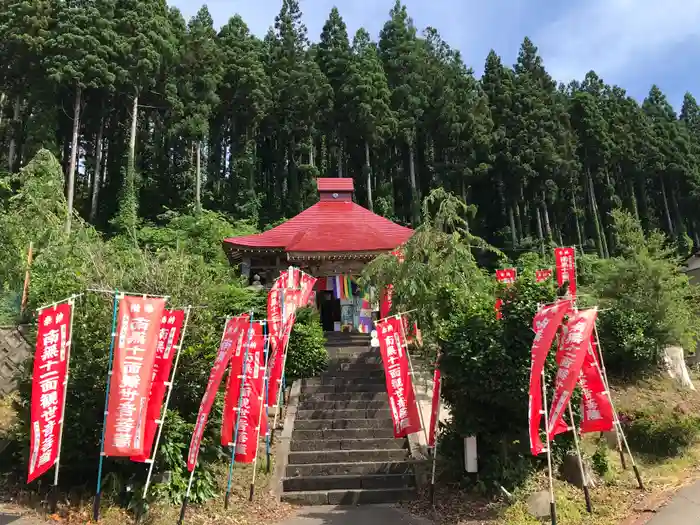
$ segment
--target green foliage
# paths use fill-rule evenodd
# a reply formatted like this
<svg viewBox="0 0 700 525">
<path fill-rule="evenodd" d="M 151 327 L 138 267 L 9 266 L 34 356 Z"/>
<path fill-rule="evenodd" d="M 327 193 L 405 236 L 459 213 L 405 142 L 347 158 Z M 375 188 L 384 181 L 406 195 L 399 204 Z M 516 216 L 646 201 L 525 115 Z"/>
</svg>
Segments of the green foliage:
<svg viewBox="0 0 700 525">
<path fill-rule="evenodd" d="M 221 234 L 241 231 L 215 213 L 203 213 L 195 217 L 177 215 L 164 219 L 165 225 L 160 231 L 151 226 L 137 231 L 134 237 L 118 236 L 106 241 L 92 228 L 77 220 L 69 237 L 63 233 L 62 224 L 65 213 L 61 167 L 49 152 L 41 152 L 11 183 L 14 189 L 0 213 L 0 247 L 6 255 L 0 268 L 0 275 L 8 293 L 21 291 L 26 253 L 22 250 L 30 240 L 34 240 L 35 254 L 29 298 L 29 312 L 39 306 L 90 288 L 111 289 L 169 295 L 172 307 L 193 305 L 170 406 L 169 422 L 163 434 L 164 454 L 156 466 L 157 471 L 173 471 L 173 483 L 155 493 L 177 502 L 186 486 L 184 457 L 191 433 L 191 423 L 195 418 L 220 338 L 224 317 L 251 309 L 264 312 L 265 295 L 242 286 L 222 255 L 215 253 L 209 243 L 217 238 L 216 247 L 220 250 Z M 72 343 L 71 378 L 68 391 L 62 460 L 62 484 L 67 487 L 83 485 L 86 479 L 94 479 L 95 463 L 84 459 L 98 456 L 104 400 L 112 319 L 112 298 L 108 295 L 88 293 L 77 302 Z M 20 379 L 19 424 L 12 430 L 13 446 L 8 450 L 18 457 L 1 461 L 23 477 L 27 457 L 31 364 L 30 358 Z M 212 496 L 215 486 L 212 472 L 223 451 L 218 445 L 218 423 L 221 408 L 217 402 L 212 413 L 200 457 L 195 498 L 202 499 Z M 105 469 L 110 473 L 110 485 L 117 488 L 144 478 L 143 465 L 108 458 Z"/>
<path fill-rule="evenodd" d="M 296 379 L 318 376 L 327 366 L 328 356 L 325 346 L 326 341 L 320 321 L 319 315 L 312 308 L 304 308 L 297 311 L 297 318 L 290 337 L 285 373 L 289 383 Z"/>
<path fill-rule="evenodd" d="M 610 465 L 608 459 L 608 447 L 606 439 L 601 436 L 597 441 L 595 451 L 591 458 L 593 471 L 601 478 L 604 478 L 610 471 Z"/>
<path fill-rule="evenodd" d="M 669 410 L 665 407 L 648 406 L 631 414 L 631 420 L 625 429 L 627 439 L 632 450 L 660 458 L 678 456 L 698 439 L 700 432 L 700 417 L 693 414 L 685 414 L 676 410 Z"/>
<path fill-rule="evenodd" d="M 630 215 L 623 212 L 613 213 L 615 243 L 620 255 L 601 262 L 595 272 L 595 279 L 591 284 L 594 295 L 600 298 L 600 334 L 604 347 L 610 373 L 629 376 L 654 370 L 661 363 L 664 346 L 679 345 L 687 349 L 693 349 L 697 328 L 695 309 L 699 296 L 697 289 L 689 285 L 687 276 L 681 272 L 681 264 L 672 247 L 667 246 L 665 235 L 657 231 L 645 236 L 640 224 Z"/>
</svg>

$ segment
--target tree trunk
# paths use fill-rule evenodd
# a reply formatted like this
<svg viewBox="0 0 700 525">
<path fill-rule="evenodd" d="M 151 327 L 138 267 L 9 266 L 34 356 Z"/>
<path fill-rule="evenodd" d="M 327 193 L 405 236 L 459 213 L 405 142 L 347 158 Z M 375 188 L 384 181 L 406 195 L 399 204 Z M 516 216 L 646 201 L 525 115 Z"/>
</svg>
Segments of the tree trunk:
<svg viewBox="0 0 700 525">
<path fill-rule="evenodd" d="M 679 207 L 677 196 L 677 191 L 674 186 L 671 190 L 671 199 L 677 226 L 679 229 L 679 233 L 687 233 L 687 228 Z"/>
<path fill-rule="evenodd" d="M 674 235 L 674 229 L 672 221 L 669 207 L 663 175 L 660 178 L 665 217 L 666 218 L 669 235 Z"/>
<path fill-rule="evenodd" d="M 512 204 L 508 208 L 508 213 L 511 232 L 511 240 L 513 248 L 517 247 L 518 241 L 517 233 L 516 228 L 514 212 Z"/>
<path fill-rule="evenodd" d="M 104 127 L 104 112 L 101 113 L 99 127 L 95 143 L 95 167 L 93 181 L 90 212 L 89 216 L 89 220 L 93 225 L 96 219 L 99 203 L 99 192 L 103 183 L 102 178 L 103 141 Z"/>
<path fill-rule="evenodd" d="M 520 202 L 516 200 L 515 205 L 516 234 L 518 239 L 523 239 L 523 222 L 522 215 L 520 207 Z"/>
<path fill-rule="evenodd" d="M 310 166 L 315 167 L 314 151 L 315 147 L 313 136 L 312 134 L 309 139 L 309 162 Z"/>
<path fill-rule="evenodd" d="M 370 151 L 369 144 L 367 140 L 365 140 L 365 156 L 366 174 L 367 196 L 368 209 L 373 212 L 372 182 L 372 173 L 370 157 Z"/>
<path fill-rule="evenodd" d="M 3 110 L 6 96 L 4 92 L 0 92 L 0 129 L 2 125 L 3 115 Z"/>
<path fill-rule="evenodd" d="M 574 218 L 576 229 L 579 248 L 583 249 L 583 237 L 581 229 L 576 201 L 576 197 L 573 191 L 571 195 L 572 208 L 574 212 Z"/>
<path fill-rule="evenodd" d="M 196 213 L 200 213 L 202 208 L 201 205 L 201 142 L 199 139 L 196 144 L 195 163 L 195 209 Z"/>
<path fill-rule="evenodd" d="M 640 221 L 639 211 L 634 184 L 632 180 L 628 180 L 628 190 L 630 195 L 630 199 L 634 216 L 637 221 Z"/>
<path fill-rule="evenodd" d="M 80 122 L 80 111 L 82 92 L 82 88 L 77 85 L 75 95 L 73 113 L 73 124 L 69 164 L 67 182 L 67 214 L 65 226 L 65 233 L 70 234 L 74 202 L 75 180 L 75 176 L 78 152 L 78 138 Z"/>
<path fill-rule="evenodd" d="M 131 128 L 129 142 L 127 170 L 135 178 L 135 152 L 137 129 L 138 114 L 139 94 L 137 90 L 134 95 L 131 118 Z"/>
<path fill-rule="evenodd" d="M 338 144 L 337 169 L 337 176 L 340 178 L 344 177 L 343 176 L 343 153 L 344 153 L 343 149 L 343 144 L 342 140 L 339 140 Z"/>
<path fill-rule="evenodd" d="M 601 258 L 605 258 L 605 251 L 603 243 L 603 236 L 600 223 L 598 219 L 597 207 L 593 182 L 590 170 L 587 170 L 587 179 L 590 209 L 595 231 L 595 240 L 599 255 Z"/>
<path fill-rule="evenodd" d="M 418 191 L 416 181 L 415 163 L 414 154 L 414 148 L 413 144 L 409 144 L 409 179 L 412 193 L 411 206 L 411 215 L 414 226 L 417 226 L 420 220 L 420 210 L 419 212 L 420 198 Z"/>
<path fill-rule="evenodd" d="M 545 193 L 543 190 L 542 195 L 542 209 L 544 220 L 545 232 L 547 239 L 552 240 L 552 233 L 549 216 Z"/>
<path fill-rule="evenodd" d="M 8 171 L 13 172 L 17 147 L 17 139 L 21 109 L 21 99 L 18 95 L 15 100 L 13 116 L 11 127 L 11 135 L 8 154 Z"/>
<path fill-rule="evenodd" d="M 542 225 L 542 221 L 539 208 L 535 206 L 534 209 L 536 216 L 536 221 L 537 231 L 538 237 L 540 241 L 541 251 L 543 258 L 545 255 L 545 251 L 543 231 Z"/>
</svg>

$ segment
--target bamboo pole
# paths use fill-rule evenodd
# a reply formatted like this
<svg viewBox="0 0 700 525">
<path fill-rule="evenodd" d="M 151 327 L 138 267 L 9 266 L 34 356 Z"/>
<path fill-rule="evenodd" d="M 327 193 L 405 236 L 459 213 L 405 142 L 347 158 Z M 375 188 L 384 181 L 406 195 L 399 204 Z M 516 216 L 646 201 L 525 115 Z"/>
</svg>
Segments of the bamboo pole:
<svg viewBox="0 0 700 525">
<path fill-rule="evenodd" d="M 545 425 L 545 431 L 547 443 L 546 454 L 547 452 L 548 475 L 550 498 L 550 513 L 551 525 L 557 525 L 556 501 L 554 495 L 553 479 L 550 436 L 549 419 L 547 404 L 546 381 L 543 367 L 541 374 L 541 383 L 543 402 L 543 410 L 540 411 L 544 415 Z"/>
<path fill-rule="evenodd" d="M 575 448 L 577 456 L 579 468 L 582 480 L 584 494 L 587 512 L 592 514 L 592 507 L 588 485 L 588 478 L 585 471 L 581 450 L 579 444 L 578 433 L 575 422 L 573 411 L 569 401 L 568 408 L 569 416 L 571 424 L 571 429 L 573 433 Z"/>
<path fill-rule="evenodd" d="M 231 456 L 229 468 L 226 493 L 225 494 L 224 508 L 228 510 L 232 483 L 233 468 L 235 461 L 235 453 L 240 421 L 240 408 L 242 403 L 246 379 L 247 371 L 248 356 L 253 334 L 254 312 L 250 310 L 249 325 L 247 333 L 247 340 L 244 353 L 241 376 L 239 376 L 241 382 L 239 392 L 239 398 L 236 410 L 236 421 L 234 431 L 233 442 L 231 445 Z M 235 373 L 232 369 L 229 373 Z"/>
<path fill-rule="evenodd" d="M 63 397 L 61 415 L 61 419 L 59 423 L 59 433 L 57 445 L 57 449 L 58 453 L 56 458 L 54 476 L 52 494 L 50 505 L 50 509 L 51 513 L 55 513 L 57 509 L 58 486 L 60 463 L 60 458 L 65 418 L 65 412 L 67 397 L 68 386 L 70 370 L 70 360 L 75 312 L 74 313 L 75 295 L 61 302 L 67 302 L 71 307 L 71 317 L 69 325 L 69 340 L 64 342 L 66 354 L 66 373 L 63 385 Z M 58 303 L 50 306 L 54 308 L 62 303 Z"/>
<path fill-rule="evenodd" d="M 101 489 L 102 475 L 104 455 L 104 442 L 106 426 L 106 422 L 108 413 L 108 405 L 112 372 L 114 348 L 117 332 L 117 314 L 118 304 L 124 295 L 115 290 L 113 302 L 113 317 L 111 338 L 108 361 L 108 368 L 105 399 L 105 405 L 103 415 L 103 425 L 100 442 L 100 453 L 98 469 L 96 492 L 93 504 L 93 521 L 99 521 L 100 511 Z"/>
<path fill-rule="evenodd" d="M 262 420 L 263 408 L 261 404 L 259 413 L 256 431 L 255 452 L 253 462 L 253 470 L 249 499 L 252 502 L 254 498 L 255 490 L 255 483 L 257 471 L 257 463 L 259 447 L 260 430 Z M 265 355 L 264 360 L 263 377 L 264 379 L 267 369 L 269 352 L 268 351 L 268 345 L 264 345 L 264 349 Z M 264 392 L 261 392 L 259 399 L 260 403 L 263 403 L 265 398 Z M 266 382 L 263 381 L 263 388 Z"/>
<path fill-rule="evenodd" d="M 414 390 L 414 397 L 420 420 L 427 448 L 428 444 L 428 431 L 425 425 L 424 418 L 418 398 L 415 392 L 415 375 L 411 357 L 408 348 L 403 322 L 402 313 L 395 316 L 399 320 L 400 324 L 402 339 L 402 345 L 406 354 L 410 370 L 412 386 Z"/>
<path fill-rule="evenodd" d="M 142 496 L 144 502 L 146 499 L 155 463 L 155 461 L 164 425 L 167 415 L 167 411 L 172 391 L 185 336 L 192 307 L 188 306 L 185 310 L 185 317 L 182 332 L 178 343 L 175 347 L 176 353 L 171 374 L 169 379 L 166 383 L 167 388 L 167 392 L 162 411 L 161 419 L 156 421 L 158 428 L 153 449 L 153 456 L 148 460 L 149 466 Z M 135 523 L 139 523 L 141 515 L 141 508 L 137 508 Z"/>
<path fill-rule="evenodd" d="M 433 448 L 431 474 L 430 499 L 433 507 L 436 507 L 435 490 L 436 467 L 438 448 L 438 443 L 437 436 L 435 436 L 435 442 Z M 436 421 L 436 432 L 438 427 L 441 408 L 441 397 L 442 379 L 438 384 L 433 387 L 438 389 L 438 407 L 435 415 Z"/>
</svg>

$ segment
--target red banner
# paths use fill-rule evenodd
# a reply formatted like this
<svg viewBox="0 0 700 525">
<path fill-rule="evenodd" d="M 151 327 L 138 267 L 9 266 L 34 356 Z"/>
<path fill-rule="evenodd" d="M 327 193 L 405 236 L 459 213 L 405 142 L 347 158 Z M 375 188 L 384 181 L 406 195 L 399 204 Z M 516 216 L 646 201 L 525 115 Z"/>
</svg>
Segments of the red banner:
<svg viewBox="0 0 700 525">
<path fill-rule="evenodd" d="M 389 283 L 384 289 L 381 296 L 380 301 L 380 319 L 388 317 L 391 311 L 392 303 L 393 285 Z"/>
<path fill-rule="evenodd" d="M 70 333 L 72 310 L 72 303 L 65 302 L 43 310 L 39 314 L 32 381 L 30 442 L 30 457 L 27 484 L 43 474 L 53 466 L 59 454 L 60 427 L 63 419 L 65 384 L 67 379 L 71 337 Z"/>
<path fill-rule="evenodd" d="M 243 373 L 243 366 L 246 348 L 248 341 L 247 334 L 250 323 L 248 313 L 229 319 L 229 325 L 233 325 L 233 332 L 227 332 L 227 338 L 232 339 L 233 349 L 230 359 L 229 371 L 227 381 L 222 419 L 221 436 L 221 442 L 222 446 L 231 446 L 233 440 L 233 436 L 237 410 L 240 398 L 240 386 Z"/>
<path fill-rule="evenodd" d="M 256 455 L 258 442 L 260 434 L 264 432 L 263 396 L 264 390 L 265 362 L 265 342 L 262 322 L 254 322 L 253 327 L 253 335 L 248 353 L 248 359 L 243 387 L 243 394 L 240 407 L 240 414 L 238 434 L 235 446 L 235 461 L 241 463 L 252 463 Z"/>
<path fill-rule="evenodd" d="M 439 414 L 440 400 L 440 393 L 441 375 L 438 363 L 434 372 L 433 387 L 431 410 L 431 417 L 428 438 L 428 447 L 434 447 Z"/>
<path fill-rule="evenodd" d="M 531 351 L 531 364 L 529 394 L 529 424 L 530 446 L 533 455 L 539 455 L 544 448 L 540 437 L 539 430 L 542 412 L 542 401 L 541 378 L 547 356 L 552 345 L 556 333 L 571 305 L 569 300 L 560 300 L 553 304 L 539 309 L 533 320 L 533 330 L 535 334 Z"/>
<path fill-rule="evenodd" d="M 557 281 L 558 286 L 562 286 L 564 282 L 569 281 L 569 292 L 572 297 L 576 298 L 576 277 L 575 254 L 575 249 L 572 247 L 568 247 L 564 248 L 554 248 L 556 265 Z"/>
<path fill-rule="evenodd" d="M 130 457 L 144 454 L 146 419 L 152 376 L 158 343 L 160 323 L 164 310 L 165 300 L 161 298 L 134 296 L 125 296 L 120 300 L 118 322 L 107 412 L 104 442 L 104 456 Z"/>
<path fill-rule="evenodd" d="M 517 268 L 507 268 L 505 269 L 500 269 L 496 270 L 496 277 L 497 281 L 503 283 L 508 284 L 512 284 L 516 281 L 517 275 Z"/>
<path fill-rule="evenodd" d="M 579 311 L 569 318 L 560 357 L 558 370 L 555 382 L 555 389 L 549 417 L 550 440 L 555 435 L 565 410 L 578 380 L 584 362 L 597 315 L 597 311 L 593 309 Z"/>
<path fill-rule="evenodd" d="M 405 437 L 422 429 L 418 412 L 414 390 L 410 373 L 405 341 L 402 336 L 401 318 L 394 316 L 379 322 L 376 327 L 379 337 L 380 349 L 385 372 L 387 390 L 394 426 L 394 437 Z"/>
<path fill-rule="evenodd" d="M 274 283 L 268 294 L 267 313 L 269 332 L 273 338 L 278 335 L 282 328 L 282 293 L 283 287 L 282 276 L 274 282 Z M 285 271 L 282 275 L 286 275 Z"/>
<path fill-rule="evenodd" d="M 590 338 L 590 344 L 583 365 L 579 382 L 583 391 L 581 433 L 604 432 L 611 431 L 614 425 L 613 418 L 614 414 L 610 399 L 606 391 L 601 369 L 597 359 L 595 338 L 593 333 Z"/>
<path fill-rule="evenodd" d="M 299 307 L 303 307 L 308 305 L 311 299 L 312 293 L 314 289 L 317 279 L 306 273 L 302 273 L 300 284 L 301 292 L 301 296 L 300 300 Z"/>
<path fill-rule="evenodd" d="M 536 278 L 536 282 L 539 283 L 546 281 L 552 277 L 552 273 L 553 273 L 551 269 L 540 269 L 535 271 Z"/>
<path fill-rule="evenodd" d="M 153 369 L 151 385 L 148 403 L 144 441 L 144 454 L 130 457 L 131 461 L 144 462 L 151 457 L 152 449 L 158 425 L 157 421 L 161 419 L 162 408 L 168 385 L 174 357 L 176 354 L 185 315 L 184 310 L 164 310 L 160 325 L 159 338 Z"/>
<path fill-rule="evenodd" d="M 211 370 L 205 392 L 201 400 L 196 422 L 188 452 L 187 465 L 188 471 L 192 472 L 195 467 L 208 416 L 216 396 L 220 384 L 234 348 L 236 333 L 236 317 L 228 320 L 224 328 L 224 333 L 213 365 Z"/>
<path fill-rule="evenodd" d="M 296 319 L 294 315 L 287 324 L 284 332 L 276 341 L 275 350 L 270 352 L 268 363 L 269 376 L 268 385 L 267 406 L 271 408 L 276 407 L 281 386 L 285 363 L 285 356 L 292 328 Z"/>
</svg>

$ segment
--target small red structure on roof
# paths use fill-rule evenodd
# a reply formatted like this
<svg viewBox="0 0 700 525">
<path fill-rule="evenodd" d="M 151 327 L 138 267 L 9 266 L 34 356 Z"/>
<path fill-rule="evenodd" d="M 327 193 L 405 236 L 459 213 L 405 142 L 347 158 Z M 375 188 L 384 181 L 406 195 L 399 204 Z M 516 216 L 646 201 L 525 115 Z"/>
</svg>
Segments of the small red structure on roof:
<svg viewBox="0 0 700 525">
<path fill-rule="evenodd" d="M 350 258 L 372 258 L 380 253 L 389 252 L 406 242 L 414 232 L 411 228 L 401 226 L 362 207 L 352 201 L 354 187 L 352 178 L 317 178 L 317 185 L 320 199 L 317 203 L 280 225 L 263 233 L 240 237 L 224 239 L 224 247 L 231 262 L 239 260 L 244 253 L 279 252 L 286 252 L 288 260 L 297 260 L 327 258 L 339 259 Z"/>
</svg>

